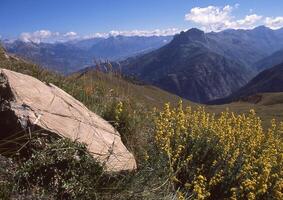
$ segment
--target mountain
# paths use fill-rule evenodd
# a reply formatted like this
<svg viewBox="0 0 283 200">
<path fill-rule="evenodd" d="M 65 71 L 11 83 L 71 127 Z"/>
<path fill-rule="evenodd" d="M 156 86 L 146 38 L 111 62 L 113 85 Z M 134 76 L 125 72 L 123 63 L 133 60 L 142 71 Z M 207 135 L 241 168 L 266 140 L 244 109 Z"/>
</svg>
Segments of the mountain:
<svg viewBox="0 0 283 200">
<path fill-rule="evenodd" d="M 86 50 L 90 49 L 93 45 L 95 45 L 101 41 L 105 40 L 105 38 L 91 38 L 87 39 L 81 39 L 83 40 L 79 39 L 73 40 L 66 42 L 66 44 L 72 45 L 81 49 Z"/>
<path fill-rule="evenodd" d="M 257 76 L 250 81 L 247 85 L 242 88 L 235 94 L 233 95 L 242 96 L 246 96 L 258 93 L 277 92 L 283 92 L 283 63 L 269 69 L 265 70 L 257 75 Z"/>
<path fill-rule="evenodd" d="M 79 67 L 85 66 L 91 64 L 90 55 L 85 51 L 81 49 L 71 45 L 62 43 L 51 44 L 45 43 L 34 43 L 30 42 L 26 43 L 18 40 L 12 43 L 6 44 L 5 43 L 5 47 L 9 53 L 11 53 L 26 59 L 28 59 L 34 62 L 52 70 L 60 72 L 67 73 L 75 71 Z"/>
<path fill-rule="evenodd" d="M 278 30 L 273 30 L 264 26 L 260 26 L 256 28 L 251 30 L 235 30 L 231 29 L 225 30 L 221 32 L 216 33 L 212 32 L 207 34 L 207 37 L 213 40 L 210 46 L 211 49 L 225 56 L 226 57 L 237 61 L 248 66 L 250 66 L 256 62 L 283 48 L 283 33 Z"/>
<path fill-rule="evenodd" d="M 161 36 L 163 37 L 157 36 L 146 37 L 134 36 L 130 37 L 120 36 L 112 37 L 114 36 L 107 38 L 104 40 L 102 40 L 95 45 L 94 45 L 88 50 L 92 53 L 91 54 L 103 59 L 118 60 L 124 59 L 128 57 L 148 52 L 152 50 L 157 49 L 171 41 L 172 37 L 173 36 Z"/>
<path fill-rule="evenodd" d="M 55 71 L 66 74 L 74 72 L 87 66 L 92 65 L 94 59 L 103 59 L 116 60 L 133 56 L 150 51 L 151 50 L 159 48 L 169 42 L 173 38 L 170 36 L 158 36 L 144 37 L 134 36 L 130 37 L 126 36 L 115 36 L 117 37 L 101 38 L 95 38 L 82 40 L 78 40 L 62 43 L 40 43 L 24 42 L 17 40 L 13 42 L 2 42 L 8 52 L 24 58 L 28 59 L 49 69 L 55 70 Z"/>
<path fill-rule="evenodd" d="M 176 94 L 180 96 L 196 102 L 204 102 L 221 97 L 225 97 L 235 91 L 248 82 L 253 75 L 254 72 L 244 65 L 234 60 L 227 58 L 211 47 L 217 42 L 210 38 L 209 35 L 197 29 L 191 29 L 186 32 L 182 32 L 174 37 L 174 38 L 170 43 L 159 49 L 144 55 L 134 58 L 129 59 L 121 63 L 122 68 L 124 73 L 135 77 L 146 82 L 157 86 L 168 91 Z"/>
<path fill-rule="evenodd" d="M 271 54 L 283 48 L 283 33 L 282 29 L 274 30 L 261 26 L 251 30 L 227 30 L 215 33 L 216 32 L 205 33 L 197 29 L 193 29 L 176 35 L 172 40 L 172 36 L 162 36 L 142 37 L 134 36 L 130 37 L 126 36 L 118 36 L 106 38 L 94 38 L 82 40 L 76 40 L 63 43 L 48 44 L 44 43 L 27 43 L 19 41 L 12 42 L 4 42 L 6 48 L 9 52 L 31 60 L 45 67 L 61 73 L 68 74 L 93 65 L 95 60 L 106 60 L 119 61 L 123 69 L 122 72 L 127 75 L 134 76 L 145 83 L 152 84 L 182 97 L 198 102 L 205 102 L 228 96 L 236 91 L 244 85 L 257 74 L 258 69 L 255 65 L 265 59 Z"/>
<path fill-rule="evenodd" d="M 131 57 L 135 57 L 141 54 L 144 54 L 159 48 L 167 44 L 172 40 L 173 36 L 153 36 L 149 37 L 137 36 L 114 36 L 107 38 L 94 38 L 73 40 L 68 42 L 48 44 L 44 43 L 36 43 L 16 41 L 12 42 L 7 40 L 2 41 L 8 52 L 12 53 L 18 56 L 29 59 L 45 67 L 65 74 L 74 72 L 93 64 L 94 59 L 110 60 L 114 61 L 121 60 Z M 283 29 L 273 30 L 263 26 L 250 30 L 226 30 L 218 33 L 213 32 L 205 34 L 206 39 L 206 43 L 202 43 L 210 50 L 242 65 L 251 66 L 258 61 L 283 48 Z"/>
<path fill-rule="evenodd" d="M 18 56 L 29 59 L 45 67 L 65 74 L 74 72 L 93 64 L 94 59 L 110 60 L 115 61 L 125 59 L 129 57 L 135 57 L 141 54 L 144 54 L 159 48 L 167 44 L 172 40 L 173 36 L 153 36 L 149 37 L 137 36 L 113 36 L 108 38 L 100 38 L 80 39 L 62 43 L 56 43 L 52 44 L 48 43 L 36 43 L 16 41 L 12 42 L 7 40 L 2 41 L 8 52 L 12 53 Z M 206 39 L 206 43 L 203 43 L 208 49 L 229 59 L 233 60 L 242 65 L 251 66 L 258 61 L 283 48 L 283 29 L 273 30 L 263 26 L 250 30 L 226 30 L 218 33 L 213 32 L 205 34 Z"/>
<path fill-rule="evenodd" d="M 283 49 L 278 51 L 277 51 L 269 56 L 266 57 L 257 62 L 253 65 L 253 68 L 259 70 L 257 71 L 262 71 L 269 68 L 270 66 L 274 66 L 279 64 L 282 63 L 283 63 Z"/>
<path fill-rule="evenodd" d="M 259 92 L 260 93 L 274 93 L 283 92 L 283 63 L 281 63 L 281 64 L 265 70 L 261 72 L 255 77 L 247 84 L 234 93 L 229 96 L 225 98 L 209 102 L 209 104 L 222 104 L 240 100 L 251 100 L 251 98 L 256 98 Z M 252 101 L 257 101 L 261 99 L 258 99 L 258 100 L 252 99 Z"/>
</svg>

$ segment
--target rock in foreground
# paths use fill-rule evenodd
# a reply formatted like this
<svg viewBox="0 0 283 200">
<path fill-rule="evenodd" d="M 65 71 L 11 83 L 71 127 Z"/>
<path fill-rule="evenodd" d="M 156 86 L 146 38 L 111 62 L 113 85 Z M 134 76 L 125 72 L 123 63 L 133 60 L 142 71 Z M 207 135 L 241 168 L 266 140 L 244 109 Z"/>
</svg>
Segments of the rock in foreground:
<svg viewBox="0 0 283 200">
<path fill-rule="evenodd" d="M 136 169 L 136 163 L 134 157 L 126 148 L 122 142 L 120 135 L 108 122 L 89 110 L 80 102 L 56 86 L 51 84 L 46 84 L 32 77 L 4 69 L 0 69 L 0 139 L 7 137 L 19 131 L 31 129 L 34 130 L 43 130 L 49 133 L 57 134 L 57 135 L 79 141 L 87 144 L 89 150 L 93 155 L 97 159 L 106 166 L 106 171 L 115 171 L 132 170 Z"/>
</svg>

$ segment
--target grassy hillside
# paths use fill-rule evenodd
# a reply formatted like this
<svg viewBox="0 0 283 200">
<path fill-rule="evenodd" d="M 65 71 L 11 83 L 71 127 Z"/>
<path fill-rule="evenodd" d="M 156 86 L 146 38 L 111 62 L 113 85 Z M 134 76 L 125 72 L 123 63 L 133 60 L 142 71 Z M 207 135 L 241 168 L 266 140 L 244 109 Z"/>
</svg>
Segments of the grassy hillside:
<svg viewBox="0 0 283 200">
<path fill-rule="evenodd" d="M 69 80 L 73 80 L 80 81 L 84 85 L 88 85 L 92 84 L 93 88 L 99 88 L 105 91 L 110 91 L 116 95 L 121 97 L 130 99 L 134 101 L 139 104 L 142 104 L 148 107 L 155 107 L 159 108 L 163 106 L 164 103 L 169 102 L 173 103 L 176 106 L 180 97 L 150 85 L 146 85 L 129 79 L 127 79 L 116 73 L 105 73 L 92 69 L 85 72 L 75 73 L 68 77 Z"/>
</svg>

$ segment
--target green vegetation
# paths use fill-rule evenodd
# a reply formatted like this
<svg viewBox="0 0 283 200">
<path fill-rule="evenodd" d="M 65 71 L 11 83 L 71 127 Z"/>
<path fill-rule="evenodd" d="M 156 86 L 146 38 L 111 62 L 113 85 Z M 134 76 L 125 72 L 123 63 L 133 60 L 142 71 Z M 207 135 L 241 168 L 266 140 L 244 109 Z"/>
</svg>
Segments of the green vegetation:
<svg viewBox="0 0 283 200">
<path fill-rule="evenodd" d="M 37 146 L 28 148 L 38 150 L 36 152 L 32 152 L 28 159 L 19 165 L 15 175 L 15 179 L 20 187 L 19 190 L 22 191 L 30 190 L 31 188 L 36 186 L 42 190 L 41 193 L 53 194 L 54 199 L 92 199 L 96 196 L 97 188 L 103 184 L 100 181 L 104 169 L 97 163 L 87 151 L 85 144 L 74 143 L 67 139 L 60 139 L 46 142 L 39 138 L 29 143 Z"/>
<path fill-rule="evenodd" d="M 11 192 L 13 188 L 14 183 L 13 180 L 13 164 L 11 160 L 0 155 L 0 193 L 0 199 L 9 199 L 11 195 Z"/>
<path fill-rule="evenodd" d="M 45 82 L 51 82 L 64 90 L 85 104 L 88 108 L 97 113 L 113 124 L 121 134 L 123 141 L 129 150 L 135 155 L 139 169 L 131 173 L 113 174 L 105 173 L 87 151 L 84 144 L 80 144 L 51 136 L 46 137 L 44 134 L 34 133 L 33 138 L 27 137 L 24 148 L 13 151 L 12 159 L 0 156 L 0 199 L 126 199 L 234 199 L 282 199 L 283 186 L 282 161 L 283 150 L 282 125 L 274 122 L 270 125 L 270 121 L 273 117 L 282 118 L 281 94 L 273 94 L 265 95 L 262 101 L 257 104 L 246 102 L 240 102 L 229 105 L 207 107 L 206 111 L 194 104 L 190 107 L 183 109 L 181 104 L 178 106 L 178 97 L 153 87 L 132 83 L 113 73 L 104 73 L 96 71 L 64 77 L 48 71 L 28 62 L 11 57 L 9 59 L 0 57 L 0 68 L 4 68 L 33 76 Z M 159 110 L 164 102 L 172 102 L 173 109 L 167 103 L 164 110 Z M 254 111 L 248 112 L 253 107 L 263 120 L 263 126 Z M 236 114 L 223 112 L 227 107 Z M 237 113 L 249 113 L 245 115 L 237 115 Z M 215 112 L 215 116 L 207 112 Z M 279 113 L 276 117 L 272 112 Z M 185 100 L 184 105 L 190 104 Z M 0 150 L 2 144 L 0 140 Z"/>
</svg>

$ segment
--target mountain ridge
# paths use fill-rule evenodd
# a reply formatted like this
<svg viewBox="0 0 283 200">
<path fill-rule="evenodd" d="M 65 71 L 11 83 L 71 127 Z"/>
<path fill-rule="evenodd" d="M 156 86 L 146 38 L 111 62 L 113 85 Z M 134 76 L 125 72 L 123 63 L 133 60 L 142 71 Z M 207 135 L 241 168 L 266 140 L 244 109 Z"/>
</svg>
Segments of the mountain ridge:
<svg viewBox="0 0 283 200">
<path fill-rule="evenodd" d="M 202 102 L 222 96 L 223 97 L 235 91 L 242 86 L 247 83 L 249 79 L 253 76 L 255 72 L 239 62 L 228 58 L 216 50 L 214 51 L 211 47 L 214 41 L 210 38 L 203 31 L 196 29 L 191 29 L 186 32 L 182 32 L 174 36 L 174 39 L 168 44 L 159 49 L 136 58 L 131 58 L 121 63 L 122 68 L 124 73 L 130 75 L 166 90 L 193 101 Z"/>
</svg>

